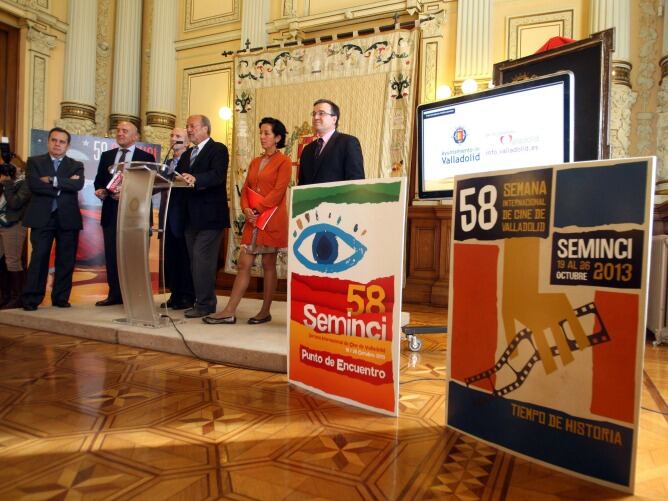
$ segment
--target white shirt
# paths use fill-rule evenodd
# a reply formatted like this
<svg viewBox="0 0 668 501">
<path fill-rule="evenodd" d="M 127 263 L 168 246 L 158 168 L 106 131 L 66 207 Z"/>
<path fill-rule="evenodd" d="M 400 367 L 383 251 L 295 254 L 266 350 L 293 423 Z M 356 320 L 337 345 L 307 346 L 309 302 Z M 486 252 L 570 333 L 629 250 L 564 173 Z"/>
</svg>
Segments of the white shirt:
<svg viewBox="0 0 668 501">
<path fill-rule="evenodd" d="M 125 148 L 119 146 L 119 149 L 116 155 L 114 163 L 119 163 L 122 155 L 122 149 L 125 149 L 129 151 L 127 152 L 125 158 L 125 162 L 129 162 L 133 160 L 132 159 L 136 146 L 136 144 L 134 144 L 130 146 Z"/>
<path fill-rule="evenodd" d="M 203 141 L 196 145 L 193 145 L 193 148 L 196 147 L 198 148 L 197 155 L 199 155 L 206 144 L 211 138 L 209 137 L 203 140 Z"/>
</svg>

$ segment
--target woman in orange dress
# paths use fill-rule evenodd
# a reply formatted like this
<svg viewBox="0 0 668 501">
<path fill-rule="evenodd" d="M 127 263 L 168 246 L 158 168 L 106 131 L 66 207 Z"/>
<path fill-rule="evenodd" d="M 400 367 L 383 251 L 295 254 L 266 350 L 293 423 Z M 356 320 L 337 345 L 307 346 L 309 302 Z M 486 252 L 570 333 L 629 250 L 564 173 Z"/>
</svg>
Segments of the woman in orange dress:
<svg viewBox="0 0 668 501">
<path fill-rule="evenodd" d="M 203 322 L 210 324 L 236 324 L 236 310 L 249 284 L 251 269 L 256 255 L 262 255 L 264 282 L 263 304 L 260 311 L 253 317 L 248 320 L 248 324 L 258 324 L 271 321 L 270 307 L 277 282 L 276 260 L 278 250 L 287 248 L 288 232 L 288 217 L 286 199 L 287 190 L 291 177 L 292 163 L 290 158 L 278 150 L 284 147 L 287 131 L 282 121 L 269 117 L 264 117 L 259 124 L 261 145 L 265 153 L 251 161 L 241 193 L 241 207 L 245 217 L 241 249 L 238 261 L 238 271 L 229 300 L 221 312 L 203 318 Z M 265 226 L 263 219 L 272 214 Z"/>
</svg>

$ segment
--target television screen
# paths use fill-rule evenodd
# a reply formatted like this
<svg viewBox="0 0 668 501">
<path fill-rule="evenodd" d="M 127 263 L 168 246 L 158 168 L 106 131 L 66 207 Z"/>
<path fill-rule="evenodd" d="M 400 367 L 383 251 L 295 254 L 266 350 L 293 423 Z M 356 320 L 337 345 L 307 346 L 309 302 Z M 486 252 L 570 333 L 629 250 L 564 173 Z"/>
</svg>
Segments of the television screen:
<svg viewBox="0 0 668 501">
<path fill-rule="evenodd" d="M 489 171 L 573 161 L 573 88 L 574 78 L 572 72 L 561 72 L 555 74 L 498 87 L 478 93 L 460 96 L 418 107 L 418 190 L 420 199 L 439 199 L 452 197 L 453 176 Z"/>
</svg>

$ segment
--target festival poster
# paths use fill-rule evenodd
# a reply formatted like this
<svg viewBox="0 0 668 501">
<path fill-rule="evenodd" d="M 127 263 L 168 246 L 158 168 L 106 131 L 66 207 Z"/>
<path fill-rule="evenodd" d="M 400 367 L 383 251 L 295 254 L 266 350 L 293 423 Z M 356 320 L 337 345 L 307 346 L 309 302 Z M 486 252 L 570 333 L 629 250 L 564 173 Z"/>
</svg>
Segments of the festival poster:
<svg viewBox="0 0 668 501">
<path fill-rule="evenodd" d="M 633 491 L 641 388 L 655 161 L 651 158 L 590 162 L 483 174 L 456 178 L 450 286 L 447 425 L 526 458 L 620 490 Z"/>
<path fill-rule="evenodd" d="M 292 191 L 288 254 L 289 258 L 288 298 L 289 308 L 288 337 L 289 343 L 288 376 L 291 383 L 330 398 L 389 415 L 398 415 L 400 324 L 406 197 L 406 178 L 392 178 L 333 183 L 296 187 Z"/>
</svg>

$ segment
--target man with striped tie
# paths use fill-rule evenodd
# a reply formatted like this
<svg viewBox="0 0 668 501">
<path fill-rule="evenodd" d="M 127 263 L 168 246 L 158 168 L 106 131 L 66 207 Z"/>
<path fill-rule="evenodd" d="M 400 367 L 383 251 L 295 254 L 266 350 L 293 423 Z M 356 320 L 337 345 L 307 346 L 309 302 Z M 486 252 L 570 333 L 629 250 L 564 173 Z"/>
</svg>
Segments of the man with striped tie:
<svg viewBox="0 0 668 501">
<path fill-rule="evenodd" d="M 123 303 L 119 281 L 116 250 L 118 203 L 120 192 L 111 192 L 106 188 L 113 177 L 108 168 L 115 164 L 133 161 L 156 162 L 153 155 L 136 147 L 136 142 L 139 136 L 137 127 L 133 123 L 123 121 L 118 123 L 116 130 L 116 140 L 118 147 L 105 152 L 101 155 L 97 173 L 94 183 L 95 195 L 102 201 L 101 224 L 103 230 L 106 270 L 109 289 L 107 298 L 96 302 L 96 306 L 109 306 Z"/>
<path fill-rule="evenodd" d="M 56 127 L 49 131 L 47 142 L 48 154 L 31 157 L 27 161 L 26 178 L 32 195 L 23 220 L 24 225 L 31 228 L 30 235 L 32 250 L 26 281 L 22 296 L 23 309 L 27 311 L 35 311 L 44 298 L 52 244 L 56 240 L 54 281 L 51 296 L 53 306 L 64 308 L 70 307 L 69 298 L 72 286 L 72 276 L 75 264 L 79 232 L 82 228 L 82 219 L 78 202 L 78 192 L 84 187 L 84 167 L 82 163 L 65 156 L 71 140 L 69 132 L 64 129 Z"/>
<path fill-rule="evenodd" d="M 196 318 L 206 316 L 216 311 L 215 285 L 219 251 L 225 228 L 230 226 L 226 184 L 229 157 L 227 147 L 211 138 L 211 122 L 205 115 L 193 115 L 187 118 L 186 127 L 188 137 L 193 146 L 182 155 L 177 167 L 186 182 L 194 187 L 186 193 L 186 241 L 191 264 L 192 277 L 195 293 L 195 305 L 184 312 L 187 318 Z"/>
</svg>

